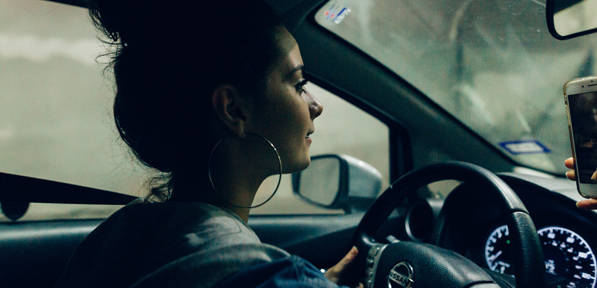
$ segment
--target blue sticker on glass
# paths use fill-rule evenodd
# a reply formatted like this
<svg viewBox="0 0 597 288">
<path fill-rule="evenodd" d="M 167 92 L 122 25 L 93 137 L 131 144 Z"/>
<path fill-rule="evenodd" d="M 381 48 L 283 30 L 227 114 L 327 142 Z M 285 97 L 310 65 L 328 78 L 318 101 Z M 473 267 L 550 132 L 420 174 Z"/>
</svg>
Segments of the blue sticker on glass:
<svg viewBox="0 0 597 288">
<path fill-rule="evenodd" d="M 514 141 L 500 142 L 499 145 L 510 153 L 514 155 L 526 154 L 545 153 L 549 153 L 552 151 L 536 140 L 521 140 L 519 141 Z"/>
<path fill-rule="evenodd" d="M 327 19 L 337 24 L 339 24 L 351 11 L 351 9 L 347 7 L 340 5 L 336 4 L 332 4 L 326 11 L 324 14 L 326 18 Z"/>
</svg>

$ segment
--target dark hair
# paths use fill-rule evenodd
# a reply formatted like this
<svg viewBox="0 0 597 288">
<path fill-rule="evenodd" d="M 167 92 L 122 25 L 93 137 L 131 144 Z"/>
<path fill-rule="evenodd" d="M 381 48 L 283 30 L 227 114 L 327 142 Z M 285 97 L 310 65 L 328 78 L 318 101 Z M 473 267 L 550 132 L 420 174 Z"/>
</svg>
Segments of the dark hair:
<svg viewBox="0 0 597 288">
<path fill-rule="evenodd" d="M 144 0 L 96 0 L 90 4 L 90 14 L 96 27 L 108 37 L 107 42 L 115 48 L 111 59 L 117 90 L 113 108 L 116 125 L 121 137 L 141 163 L 164 173 L 162 177 L 153 178 L 150 196 L 163 201 L 175 191 L 184 186 L 190 178 L 207 177 L 207 162 L 212 148 L 221 136 L 215 126 L 209 97 L 219 85 L 230 84 L 243 93 L 253 96 L 264 90 L 268 73 L 279 56 L 278 39 L 281 24 L 268 6 L 258 0 L 170 1 Z"/>
</svg>

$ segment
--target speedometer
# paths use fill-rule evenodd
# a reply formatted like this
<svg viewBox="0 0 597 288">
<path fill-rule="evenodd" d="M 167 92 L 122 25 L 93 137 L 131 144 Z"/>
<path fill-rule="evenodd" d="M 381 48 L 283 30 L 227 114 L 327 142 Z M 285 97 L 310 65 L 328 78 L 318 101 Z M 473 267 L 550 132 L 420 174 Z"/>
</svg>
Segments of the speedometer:
<svg viewBox="0 0 597 288">
<path fill-rule="evenodd" d="M 595 287 L 596 273 L 596 260 L 592 250 L 585 240 L 576 233 L 568 229 L 554 226 L 550 226 L 539 230 L 538 232 L 542 245 L 549 284 L 563 285 L 560 287 Z"/>
<path fill-rule="evenodd" d="M 597 276 L 596 259 L 591 248 L 585 240 L 575 232 L 565 228 L 554 226 L 550 226 L 539 230 L 538 232 L 544 255 L 548 284 L 549 287 L 587 287 L 591 288 L 595 286 Z M 513 274 L 513 270 L 511 266 L 511 253 L 509 231 L 507 226 L 503 225 L 494 230 L 487 239 L 485 247 L 485 259 L 489 268 L 493 271 L 511 275 Z"/>
</svg>

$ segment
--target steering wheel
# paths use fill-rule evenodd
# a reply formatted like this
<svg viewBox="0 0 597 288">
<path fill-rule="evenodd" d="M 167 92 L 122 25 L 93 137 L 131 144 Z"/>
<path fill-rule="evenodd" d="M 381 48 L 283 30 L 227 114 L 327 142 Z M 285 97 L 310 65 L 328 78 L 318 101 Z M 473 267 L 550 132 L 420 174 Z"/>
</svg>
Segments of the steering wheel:
<svg viewBox="0 0 597 288">
<path fill-rule="evenodd" d="M 487 272 L 468 259 L 454 252 L 430 244 L 406 241 L 390 244 L 377 243 L 372 236 L 389 216 L 402 199 L 416 192 L 416 189 L 433 182 L 452 179 L 475 185 L 487 195 L 487 200 L 497 206 L 508 224 L 512 243 L 512 259 L 517 287 L 546 287 L 546 282 L 544 262 L 541 246 L 536 229 L 525 206 L 512 189 L 493 173 L 477 165 L 461 162 L 449 162 L 426 166 L 408 173 L 392 184 L 375 202 L 366 213 L 357 227 L 350 245 L 359 248 L 359 253 L 350 273 L 356 279 L 366 279 L 364 285 L 369 288 L 378 287 L 469 287 L 480 288 L 499 287 Z M 442 237 L 445 227 L 441 221 L 436 226 L 435 233 Z"/>
</svg>

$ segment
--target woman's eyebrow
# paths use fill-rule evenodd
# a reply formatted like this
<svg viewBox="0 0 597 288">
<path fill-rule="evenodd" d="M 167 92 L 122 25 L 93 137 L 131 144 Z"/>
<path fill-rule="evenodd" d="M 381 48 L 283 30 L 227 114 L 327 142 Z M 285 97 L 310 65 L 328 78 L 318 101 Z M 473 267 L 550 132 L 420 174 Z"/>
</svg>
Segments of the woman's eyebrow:
<svg viewBox="0 0 597 288">
<path fill-rule="evenodd" d="M 304 72 L 305 68 L 306 67 L 302 64 L 299 64 L 291 69 L 289 73 L 288 73 L 286 77 L 288 78 L 292 77 L 295 73 L 299 71 Z"/>
</svg>

